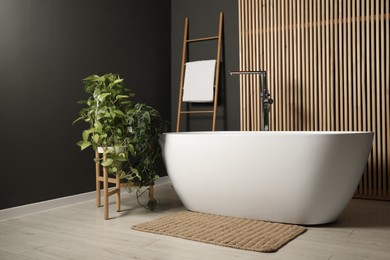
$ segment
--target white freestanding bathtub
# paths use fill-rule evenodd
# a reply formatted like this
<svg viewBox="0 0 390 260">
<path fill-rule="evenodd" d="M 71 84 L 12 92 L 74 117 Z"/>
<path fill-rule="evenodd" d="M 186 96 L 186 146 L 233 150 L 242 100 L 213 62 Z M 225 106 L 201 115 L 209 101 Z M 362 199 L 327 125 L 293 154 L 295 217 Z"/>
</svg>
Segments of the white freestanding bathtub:
<svg viewBox="0 0 390 260">
<path fill-rule="evenodd" d="M 221 215 L 257 219 L 278 222 L 300 224 L 321 224 L 335 221 L 352 197 L 364 170 L 372 146 L 373 132 L 230 132 L 226 132 L 188 132 L 163 134 L 160 139 L 165 165 L 173 186 L 184 205 L 188 210 Z"/>
</svg>

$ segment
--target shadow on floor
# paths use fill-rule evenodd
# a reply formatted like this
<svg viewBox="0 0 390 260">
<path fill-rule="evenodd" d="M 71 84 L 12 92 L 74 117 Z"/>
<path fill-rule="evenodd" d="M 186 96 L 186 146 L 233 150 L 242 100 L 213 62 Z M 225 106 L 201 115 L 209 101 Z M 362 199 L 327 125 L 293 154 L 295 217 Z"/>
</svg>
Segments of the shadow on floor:
<svg viewBox="0 0 390 260">
<path fill-rule="evenodd" d="M 346 208 L 338 219 L 334 222 L 322 226 L 335 227 L 390 227 L 390 202 L 386 201 L 381 201 L 362 199 L 352 199 Z"/>
</svg>

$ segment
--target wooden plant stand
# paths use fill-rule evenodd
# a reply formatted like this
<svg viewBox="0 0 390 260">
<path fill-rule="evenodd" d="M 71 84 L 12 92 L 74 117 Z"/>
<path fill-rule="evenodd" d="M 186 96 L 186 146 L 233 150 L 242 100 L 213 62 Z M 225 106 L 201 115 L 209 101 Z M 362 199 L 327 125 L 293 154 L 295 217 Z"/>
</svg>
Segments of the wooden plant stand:
<svg viewBox="0 0 390 260">
<path fill-rule="evenodd" d="M 101 208 L 101 183 L 103 183 L 103 197 L 104 215 L 104 219 L 107 220 L 109 219 L 109 200 L 108 202 L 109 196 L 116 195 L 116 208 L 118 213 L 120 210 L 120 194 L 121 186 L 120 179 L 118 175 L 114 178 L 110 177 L 106 168 L 107 167 L 101 167 L 100 162 L 101 156 L 100 158 L 100 154 L 97 150 L 95 153 L 96 163 L 95 161 L 96 173 L 96 206 Z M 149 188 L 149 200 L 154 199 L 154 187 L 152 184 Z M 109 189 L 109 184 L 115 184 L 115 186 Z M 106 155 L 103 155 L 103 161 L 107 160 L 106 159 Z M 131 184 L 122 184 L 124 185 L 131 186 Z M 103 171 L 103 175 L 101 174 Z"/>
</svg>

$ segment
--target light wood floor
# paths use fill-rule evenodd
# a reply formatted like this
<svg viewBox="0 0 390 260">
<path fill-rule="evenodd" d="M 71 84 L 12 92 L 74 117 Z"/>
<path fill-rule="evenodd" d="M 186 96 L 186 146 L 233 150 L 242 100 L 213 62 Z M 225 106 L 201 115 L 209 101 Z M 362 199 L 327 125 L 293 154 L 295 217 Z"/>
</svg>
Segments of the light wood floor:
<svg viewBox="0 0 390 260">
<path fill-rule="evenodd" d="M 291 242 L 275 253 L 259 253 L 240 250 L 169 237 L 145 233 L 131 230 L 132 225 L 150 220 L 182 210 L 184 210 L 172 187 L 168 178 L 164 178 L 156 187 L 156 194 L 160 201 L 159 209 L 151 214 L 136 204 L 135 195 L 124 193 L 122 199 L 122 212 L 116 213 L 113 202 L 110 211 L 111 220 L 103 221 L 103 208 L 96 208 L 94 200 L 11 219 L 0 221 L 0 259 L 203 259 L 322 259 L 331 260 L 390 259 L 390 203 L 381 201 L 357 200 L 353 199 L 337 222 L 325 226 L 308 227 L 308 231 Z"/>
</svg>

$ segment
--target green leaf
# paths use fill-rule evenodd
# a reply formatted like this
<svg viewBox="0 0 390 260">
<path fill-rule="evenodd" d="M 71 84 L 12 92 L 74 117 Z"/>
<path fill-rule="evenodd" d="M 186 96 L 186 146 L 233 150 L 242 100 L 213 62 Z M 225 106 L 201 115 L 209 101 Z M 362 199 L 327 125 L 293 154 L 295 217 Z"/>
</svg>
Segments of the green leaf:
<svg viewBox="0 0 390 260">
<path fill-rule="evenodd" d="M 108 158 L 100 164 L 104 167 L 106 167 L 112 165 L 113 161 L 113 159 L 109 158 Z"/>
<path fill-rule="evenodd" d="M 98 143 L 99 139 L 99 135 L 98 134 L 94 134 L 92 138 L 95 143 Z"/>
<path fill-rule="evenodd" d="M 119 110 L 114 110 L 113 112 L 117 115 L 123 117 L 126 115 L 121 111 Z"/>
<path fill-rule="evenodd" d="M 117 99 L 129 98 L 129 96 L 127 95 L 117 95 L 116 98 Z"/>
<path fill-rule="evenodd" d="M 110 93 L 103 93 L 99 95 L 98 95 L 97 99 L 102 102 L 103 100 L 104 102 L 104 99 L 108 96 L 112 94 Z"/>
<path fill-rule="evenodd" d="M 98 75 L 93 75 L 89 76 L 83 79 L 83 81 L 89 81 L 97 79 L 95 78 L 99 78 L 99 76 Z"/>
<path fill-rule="evenodd" d="M 123 82 L 124 79 L 119 78 L 115 80 L 114 83 L 116 84 L 122 82 Z"/>
<path fill-rule="evenodd" d="M 83 131 L 82 136 L 84 141 L 87 141 L 89 137 L 89 135 L 95 131 L 95 129 L 93 128 L 89 128 L 91 129 L 85 130 Z"/>
<path fill-rule="evenodd" d="M 133 145 L 131 144 L 129 144 L 128 147 L 129 150 L 132 155 L 135 155 L 135 149 Z"/>
<path fill-rule="evenodd" d="M 95 121 L 94 125 L 95 129 L 97 132 L 101 132 L 102 130 L 102 125 L 99 121 Z"/>
<path fill-rule="evenodd" d="M 121 105 L 128 105 L 132 103 L 132 101 L 128 101 L 130 100 L 126 101 L 121 101 Z"/>
<path fill-rule="evenodd" d="M 80 141 L 76 144 L 78 145 L 82 148 L 80 149 L 83 150 L 90 146 L 92 144 L 88 141 Z"/>
<path fill-rule="evenodd" d="M 106 110 L 103 117 L 108 118 L 112 117 L 111 116 L 111 114 L 107 111 Z"/>
<path fill-rule="evenodd" d="M 83 141 L 87 141 L 89 136 L 89 131 L 88 130 L 84 130 L 82 134 Z"/>
<path fill-rule="evenodd" d="M 117 155 L 115 159 L 118 161 L 122 162 L 126 162 L 127 160 L 124 155 L 124 153 L 119 154 L 118 157 Z"/>
<path fill-rule="evenodd" d="M 139 179 L 140 177 L 140 175 L 138 169 L 131 167 L 129 168 L 131 168 L 131 172 L 137 176 Z"/>
</svg>

